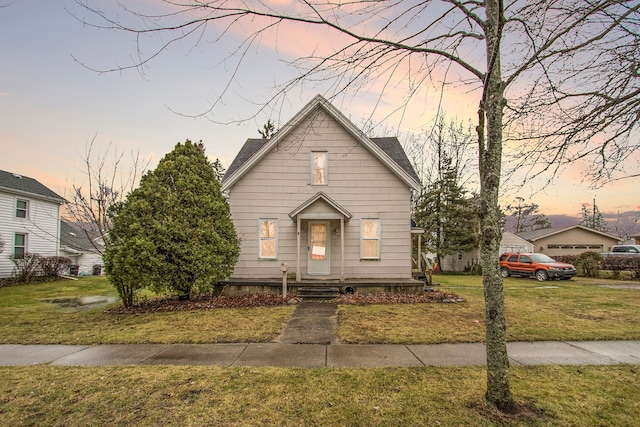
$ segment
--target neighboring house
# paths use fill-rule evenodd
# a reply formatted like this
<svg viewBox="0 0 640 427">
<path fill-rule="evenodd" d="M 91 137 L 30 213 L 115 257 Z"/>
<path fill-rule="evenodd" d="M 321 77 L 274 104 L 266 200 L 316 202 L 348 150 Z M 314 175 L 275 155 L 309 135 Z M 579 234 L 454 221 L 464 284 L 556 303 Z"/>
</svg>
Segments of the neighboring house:
<svg viewBox="0 0 640 427">
<path fill-rule="evenodd" d="M 541 229 L 532 231 L 517 233 L 518 236 L 534 244 L 534 252 L 544 253 L 552 257 L 563 255 L 578 255 L 586 251 L 605 252 L 609 251 L 612 246 L 618 244 L 619 238 L 615 236 L 605 233 L 580 225 L 574 225 L 565 227 Z"/>
<path fill-rule="evenodd" d="M 281 264 L 286 263 L 298 282 L 304 279 L 412 279 L 411 192 L 421 188 L 420 181 L 404 152 L 397 138 L 369 138 L 322 96 L 317 96 L 269 139 L 248 139 L 231 165 L 222 182 L 222 190 L 227 193 L 233 221 L 241 243 L 241 252 L 231 279 L 276 279 L 282 277 Z"/>
<path fill-rule="evenodd" d="M 0 257 L 0 277 L 10 277 L 15 269 L 11 257 L 16 256 L 21 256 L 27 253 L 35 253 L 45 256 L 55 256 L 59 254 L 58 245 L 60 234 L 60 206 L 66 202 L 63 198 L 36 180 L 13 173 L 0 170 L 0 236 L 5 245 Z"/>
<path fill-rule="evenodd" d="M 454 254 L 443 257 L 442 264 L 443 271 L 452 271 L 459 272 L 472 267 L 480 263 L 480 249 L 478 248 L 471 251 Z M 534 252 L 534 245 L 511 232 L 507 231 L 504 231 L 500 245 L 500 253 L 511 252 Z"/>
<path fill-rule="evenodd" d="M 64 220 L 60 220 L 60 255 L 71 259 L 73 265 L 77 266 L 77 271 L 72 272 L 78 275 L 102 275 L 103 271 L 103 262 L 101 252 L 97 249 L 103 249 L 100 238 L 95 238 L 92 242 L 85 231 Z"/>
<path fill-rule="evenodd" d="M 513 233 L 508 231 L 504 231 L 503 234 L 500 246 L 500 253 L 517 252 L 526 253 L 530 253 L 535 252 L 535 248 L 534 244 Z"/>
<path fill-rule="evenodd" d="M 633 244 L 640 244 L 640 234 L 635 234 L 637 235 L 630 236 L 632 240 Z"/>
</svg>

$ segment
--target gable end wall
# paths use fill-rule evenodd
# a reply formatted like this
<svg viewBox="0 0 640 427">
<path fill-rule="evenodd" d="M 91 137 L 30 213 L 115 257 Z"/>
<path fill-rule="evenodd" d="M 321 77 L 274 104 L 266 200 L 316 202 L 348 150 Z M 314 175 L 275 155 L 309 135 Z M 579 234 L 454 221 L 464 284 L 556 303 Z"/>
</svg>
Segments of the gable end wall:
<svg viewBox="0 0 640 427">
<path fill-rule="evenodd" d="M 323 192 L 353 215 L 345 225 L 345 273 L 347 278 L 411 278 L 410 193 L 410 188 L 321 109 L 302 123 L 234 184 L 229 195 L 232 218 L 241 241 L 241 253 L 233 274 L 233 278 L 281 278 L 280 263 L 287 262 L 290 266 L 290 271 L 294 271 L 296 263 L 296 223 L 287 215 L 318 192 Z M 381 260 L 360 261 L 360 222 L 362 218 L 381 218 Z M 258 222 L 259 218 L 278 218 L 278 260 L 258 260 Z M 328 186 L 311 186 L 311 151 L 328 151 Z M 331 238 L 331 278 L 340 277 L 340 233 L 335 231 L 339 226 L 339 220 L 331 220 L 330 228 L 333 232 Z M 304 278 L 307 271 L 307 228 L 304 220 L 301 235 L 301 271 Z M 304 212 L 313 212 L 318 206 Z"/>
</svg>

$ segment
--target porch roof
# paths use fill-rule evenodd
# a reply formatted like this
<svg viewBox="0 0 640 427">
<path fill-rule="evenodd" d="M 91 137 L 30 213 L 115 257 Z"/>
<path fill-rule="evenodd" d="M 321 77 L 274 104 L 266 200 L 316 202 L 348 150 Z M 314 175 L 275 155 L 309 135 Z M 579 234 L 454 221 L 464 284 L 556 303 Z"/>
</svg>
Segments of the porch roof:
<svg viewBox="0 0 640 427">
<path fill-rule="evenodd" d="M 316 194 L 289 213 L 290 218 L 295 221 L 299 217 L 304 220 L 306 215 L 302 213 L 319 200 L 322 200 L 332 208 L 335 211 L 331 213 L 318 213 L 310 214 L 309 218 L 313 217 L 315 219 L 338 219 L 343 218 L 347 222 L 353 215 L 343 207 L 328 196 L 323 192 L 318 192 Z"/>
</svg>

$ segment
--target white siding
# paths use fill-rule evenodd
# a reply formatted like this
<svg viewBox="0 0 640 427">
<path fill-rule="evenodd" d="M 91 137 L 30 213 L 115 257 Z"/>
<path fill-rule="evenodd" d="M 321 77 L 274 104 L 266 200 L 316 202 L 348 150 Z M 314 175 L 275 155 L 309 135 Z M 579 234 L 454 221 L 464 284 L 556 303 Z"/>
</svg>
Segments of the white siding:
<svg viewBox="0 0 640 427">
<path fill-rule="evenodd" d="M 323 192 L 353 215 L 345 225 L 345 278 L 411 278 L 410 191 L 409 187 L 327 114 L 322 111 L 300 125 L 230 188 L 229 201 L 233 220 L 241 242 L 241 254 L 232 277 L 237 278 L 281 278 L 279 267 L 282 262 L 289 263 L 291 272 L 296 270 L 296 223 L 289 218 L 288 214 L 319 192 Z M 379 260 L 360 261 L 360 218 L 379 218 L 381 222 L 381 247 Z M 257 218 L 278 218 L 278 260 L 258 260 Z M 310 183 L 310 156 L 312 151 L 328 151 L 328 185 L 315 186 Z M 329 227 L 334 233 L 331 239 L 331 277 L 340 277 L 340 234 L 334 232 L 339 226 L 339 220 L 332 220 Z M 307 223 L 303 220 L 301 235 L 301 271 L 303 278 L 307 271 Z M 315 211 L 318 207 L 314 206 L 305 212 Z"/>
<path fill-rule="evenodd" d="M 83 276 L 93 275 L 93 265 L 99 265 L 104 266 L 103 260 L 101 255 L 97 253 L 86 252 L 78 254 L 77 252 L 68 252 L 64 250 L 60 250 L 60 255 L 71 259 L 72 263 L 79 265 L 78 275 Z M 101 275 L 105 274 L 104 273 L 104 269 L 101 269 Z"/>
<path fill-rule="evenodd" d="M 13 254 L 15 233 L 27 233 L 27 245 L 26 252 L 39 254 L 45 256 L 54 256 L 58 254 L 59 227 L 59 203 L 50 202 L 35 198 L 23 196 L 17 196 L 11 193 L 0 192 L 0 235 L 5 245 L 0 257 L 0 277 L 9 277 L 13 274 L 14 265 L 10 258 Z M 28 201 L 28 218 L 17 218 L 15 212 L 17 199 Z"/>
</svg>

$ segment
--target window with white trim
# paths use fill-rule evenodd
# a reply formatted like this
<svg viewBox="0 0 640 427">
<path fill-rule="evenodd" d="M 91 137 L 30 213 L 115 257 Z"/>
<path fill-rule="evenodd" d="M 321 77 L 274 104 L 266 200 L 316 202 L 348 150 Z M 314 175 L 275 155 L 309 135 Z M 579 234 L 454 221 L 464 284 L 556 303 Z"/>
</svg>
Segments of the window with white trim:
<svg viewBox="0 0 640 427">
<path fill-rule="evenodd" d="M 259 258 L 264 259 L 277 259 L 277 246 L 278 248 L 277 236 L 278 228 L 276 219 L 259 219 Z"/>
<path fill-rule="evenodd" d="M 361 259 L 380 259 L 380 219 L 361 219 Z"/>
<path fill-rule="evenodd" d="M 311 179 L 312 185 L 327 185 L 328 171 L 328 152 L 311 152 L 311 165 L 312 169 L 311 174 L 312 175 Z"/>
<path fill-rule="evenodd" d="M 18 218 L 28 218 L 28 202 L 27 200 L 17 199 L 16 204 L 16 212 L 15 216 Z"/>
<path fill-rule="evenodd" d="M 14 259 L 22 259 L 27 251 L 27 234 L 23 233 L 15 233 L 14 242 Z"/>
</svg>

